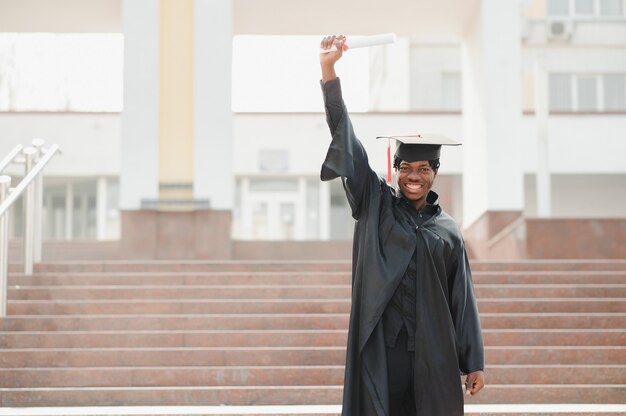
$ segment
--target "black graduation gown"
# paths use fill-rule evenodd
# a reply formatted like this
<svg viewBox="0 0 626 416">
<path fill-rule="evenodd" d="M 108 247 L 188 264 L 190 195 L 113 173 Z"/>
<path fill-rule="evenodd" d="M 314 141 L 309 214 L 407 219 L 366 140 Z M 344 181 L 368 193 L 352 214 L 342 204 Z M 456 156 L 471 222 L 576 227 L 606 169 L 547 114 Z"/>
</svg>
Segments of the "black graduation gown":
<svg viewBox="0 0 626 416">
<path fill-rule="evenodd" d="M 370 168 L 365 150 L 355 135 L 341 95 L 339 79 L 323 84 L 328 124 L 331 130 L 332 140 L 321 170 L 321 179 L 327 181 L 341 176 L 356 225 L 354 233 L 352 267 L 352 298 L 345 373 L 342 416 L 389 416 L 386 355 L 381 316 L 398 286 L 412 255 L 417 255 L 415 378 L 415 393 L 417 414 L 421 416 L 451 416 L 463 414 L 463 396 L 460 375 L 484 369 L 484 352 L 480 325 L 468 260 L 462 237 L 453 219 L 439 208 L 432 217 L 416 229 L 396 220 L 397 192 L 392 188 Z"/>
</svg>

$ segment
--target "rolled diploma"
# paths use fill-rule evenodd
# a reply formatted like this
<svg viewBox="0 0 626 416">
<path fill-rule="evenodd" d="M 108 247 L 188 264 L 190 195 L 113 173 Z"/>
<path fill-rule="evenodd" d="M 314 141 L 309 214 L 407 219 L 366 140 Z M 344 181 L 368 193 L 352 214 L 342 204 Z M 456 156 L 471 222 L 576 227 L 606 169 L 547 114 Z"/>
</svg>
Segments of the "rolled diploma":
<svg viewBox="0 0 626 416">
<path fill-rule="evenodd" d="M 376 46 L 381 45 L 395 43 L 396 39 L 396 35 L 393 33 L 389 33 L 387 34 L 383 34 L 367 36 L 357 36 L 353 37 L 347 36 L 344 43 L 344 50 L 358 48 Z M 334 45 L 329 49 L 320 49 L 320 53 L 327 53 L 332 52 L 337 50 Z"/>
</svg>

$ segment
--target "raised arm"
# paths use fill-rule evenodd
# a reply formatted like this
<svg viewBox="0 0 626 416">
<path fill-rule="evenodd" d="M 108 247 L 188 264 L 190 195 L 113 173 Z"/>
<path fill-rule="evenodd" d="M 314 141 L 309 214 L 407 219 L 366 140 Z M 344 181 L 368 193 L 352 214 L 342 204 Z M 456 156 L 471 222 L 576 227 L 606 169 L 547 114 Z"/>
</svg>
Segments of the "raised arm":
<svg viewBox="0 0 626 416">
<path fill-rule="evenodd" d="M 324 49 L 328 49 L 333 45 L 337 46 L 337 51 L 320 54 L 320 61 L 322 72 L 322 92 L 323 90 L 327 122 L 332 136 L 332 140 L 322 167 L 320 176 L 323 181 L 331 180 L 338 177 L 342 178 L 347 198 L 352 210 L 352 216 L 357 219 L 366 212 L 370 194 L 380 188 L 380 183 L 375 172 L 370 168 L 366 151 L 354 133 L 348 113 L 342 97 L 340 81 L 335 72 L 335 64 L 342 56 L 341 37 L 329 36 L 323 39 L 320 46 Z"/>
</svg>

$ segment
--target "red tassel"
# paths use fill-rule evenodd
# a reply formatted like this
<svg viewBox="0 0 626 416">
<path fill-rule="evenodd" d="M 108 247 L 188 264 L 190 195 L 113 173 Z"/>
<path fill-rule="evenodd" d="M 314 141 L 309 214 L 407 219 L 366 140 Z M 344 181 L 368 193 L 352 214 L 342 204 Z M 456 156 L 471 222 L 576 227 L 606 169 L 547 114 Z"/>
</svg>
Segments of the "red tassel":
<svg viewBox="0 0 626 416">
<path fill-rule="evenodd" d="M 388 166 L 387 167 L 387 182 L 390 183 L 392 182 L 392 178 L 391 161 L 391 144 L 390 140 L 388 140 L 387 157 Z"/>
</svg>

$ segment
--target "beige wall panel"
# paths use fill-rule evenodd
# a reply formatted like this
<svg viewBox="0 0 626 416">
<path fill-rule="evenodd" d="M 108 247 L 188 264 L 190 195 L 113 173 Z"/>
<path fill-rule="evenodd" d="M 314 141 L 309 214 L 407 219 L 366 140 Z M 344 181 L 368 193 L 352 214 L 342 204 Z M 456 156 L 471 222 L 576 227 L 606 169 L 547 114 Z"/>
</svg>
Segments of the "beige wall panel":
<svg viewBox="0 0 626 416">
<path fill-rule="evenodd" d="M 390 0 L 386 1 L 372 0 L 348 0 L 344 1 L 328 0 L 306 1 L 280 0 L 233 0 L 234 10 L 234 34 L 283 34 L 317 35 L 328 33 L 369 34 L 394 32 L 401 36 L 423 35 L 430 36 L 459 36 L 466 30 L 468 18 L 472 17 L 481 0 Z"/>
<path fill-rule="evenodd" d="M 122 32 L 121 0 L 0 0 L 0 27 L 2 32 L 57 32 L 61 33 L 74 32 Z"/>
<path fill-rule="evenodd" d="M 544 19 L 546 16 L 546 0 L 528 0 L 525 5 L 524 14 L 526 18 L 534 20 Z"/>
<path fill-rule="evenodd" d="M 160 49 L 159 140 L 159 179 L 160 183 L 175 182 L 186 182 L 191 183 L 193 179 L 193 142 L 194 138 L 193 119 L 193 90 L 194 86 L 193 55 L 194 48 L 193 39 L 194 30 L 193 23 L 193 0 L 161 0 L 160 27 Z"/>
<path fill-rule="evenodd" d="M 534 111 L 534 77 L 532 73 L 528 72 L 522 72 L 522 86 L 523 108 L 524 111 Z"/>
</svg>

